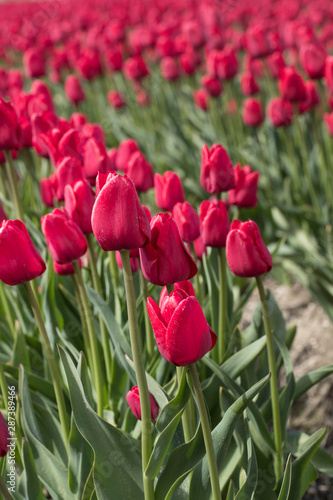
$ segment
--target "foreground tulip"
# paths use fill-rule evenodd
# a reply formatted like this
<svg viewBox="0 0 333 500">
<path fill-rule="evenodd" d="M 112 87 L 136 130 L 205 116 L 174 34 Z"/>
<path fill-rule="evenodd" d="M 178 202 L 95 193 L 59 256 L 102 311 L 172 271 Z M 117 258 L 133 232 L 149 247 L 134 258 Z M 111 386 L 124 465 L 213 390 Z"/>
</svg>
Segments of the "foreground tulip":
<svg viewBox="0 0 333 500">
<path fill-rule="evenodd" d="M 151 234 L 148 218 L 139 200 L 133 181 L 125 175 L 123 177 L 115 172 L 110 172 L 105 176 L 99 173 L 96 180 L 97 192 L 97 197 L 93 208 L 92 217 L 92 228 L 95 236 L 100 245 L 105 251 L 124 250 L 128 250 L 136 248 L 140 248 L 148 244 Z"/>
<path fill-rule="evenodd" d="M 241 164 L 237 164 L 235 168 L 235 189 L 228 191 L 228 202 L 232 205 L 236 205 L 240 207 L 252 208 L 257 205 L 257 191 L 259 176 L 260 176 L 259 172 L 253 172 L 250 166 L 246 165 L 241 169 Z"/>
<path fill-rule="evenodd" d="M 88 234 L 92 233 L 91 218 L 92 211 L 95 200 L 95 194 L 88 182 L 84 180 L 79 180 L 71 185 L 66 185 L 64 190 L 65 208 L 69 216 L 80 228 L 84 234 Z"/>
<path fill-rule="evenodd" d="M 234 220 L 227 238 L 226 251 L 227 262 L 232 272 L 236 275 L 242 277 L 257 277 L 272 270 L 272 258 L 260 235 L 259 229 L 256 223 L 250 220 L 243 222 Z"/>
<path fill-rule="evenodd" d="M 181 237 L 184 241 L 188 242 L 192 242 L 199 237 L 200 233 L 200 222 L 199 217 L 197 213 L 193 207 L 188 201 L 182 202 L 184 203 L 179 202 L 174 206 L 172 211 L 172 215 L 176 223 Z"/>
<path fill-rule="evenodd" d="M 8 450 L 8 445 L 10 438 L 10 436 L 6 420 L 4 418 L 1 412 L 0 413 L 0 457 L 4 457 L 7 454 Z"/>
<path fill-rule="evenodd" d="M 133 386 L 131 390 L 127 394 L 126 399 L 128 404 L 136 418 L 141 420 L 141 406 L 138 386 Z M 151 414 L 151 420 L 154 421 L 157 416 L 159 411 L 159 407 L 154 397 L 150 394 L 149 394 Z"/>
<path fill-rule="evenodd" d="M 216 203 L 207 201 L 203 201 L 200 207 L 200 226 L 203 245 L 218 248 L 224 248 L 226 245 L 226 240 L 230 227 L 227 209 L 223 201 L 220 200 Z"/>
<path fill-rule="evenodd" d="M 166 171 L 163 176 L 158 173 L 155 174 L 154 179 L 155 193 L 156 205 L 162 210 L 171 211 L 177 202 L 183 202 L 185 198 L 181 181 L 178 175 L 171 171 Z"/>
<path fill-rule="evenodd" d="M 31 280 L 44 273 L 46 266 L 43 260 L 35 247 L 23 222 L 19 220 L 4 220 L 0 226 L 0 280 L 11 286 L 17 285 Z"/>
<path fill-rule="evenodd" d="M 53 259 L 60 264 L 65 264 L 73 262 L 83 256 L 87 250 L 87 242 L 85 237 L 78 225 L 70 219 L 65 211 L 58 209 L 56 209 L 41 218 L 41 227 L 47 243 L 48 248 Z"/>
<path fill-rule="evenodd" d="M 204 145 L 202 149 L 202 157 L 200 179 L 201 186 L 211 194 L 226 191 L 234 187 L 234 175 L 232 163 L 226 151 L 221 145 L 214 144 L 209 151 L 207 145 Z"/>
<path fill-rule="evenodd" d="M 152 298 L 148 298 L 147 303 L 148 312 L 152 325 L 158 348 L 162 356 L 169 362 L 177 366 L 186 366 L 199 360 L 208 352 L 213 348 L 216 342 L 216 335 L 211 329 L 206 320 L 204 314 L 198 301 L 194 296 L 189 296 L 182 290 L 178 289 L 173 291 L 170 295 L 165 297 L 160 308 Z"/>
<path fill-rule="evenodd" d="M 151 242 L 145 247 L 140 249 L 140 256 L 142 271 L 146 279 L 152 283 L 160 286 L 169 285 L 174 283 L 192 278 L 197 272 L 197 268 L 194 261 L 187 251 L 180 237 L 178 229 L 174 219 L 167 213 L 162 214 L 158 214 L 151 220 Z"/>
</svg>

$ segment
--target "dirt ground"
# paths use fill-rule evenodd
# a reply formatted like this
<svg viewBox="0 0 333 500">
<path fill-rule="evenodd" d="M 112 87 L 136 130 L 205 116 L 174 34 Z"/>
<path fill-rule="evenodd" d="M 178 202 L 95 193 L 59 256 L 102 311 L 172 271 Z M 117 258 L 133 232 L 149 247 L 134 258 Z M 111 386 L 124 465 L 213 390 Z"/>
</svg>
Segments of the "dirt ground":
<svg viewBox="0 0 333 500">
<path fill-rule="evenodd" d="M 296 283 L 290 286 L 277 284 L 268 276 L 265 281 L 265 286 L 271 290 L 283 313 L 287 326 L 297 324 L 297 333 L 291 351 L 294 370 L 296 378 L 323 366 L 333 364 L 333 324 L 325 313 L 315 301 L 309 292 L 300 285 Z M 307 394 L 300 398 L 292 409 L 290 423 L 290 427 L 312 433 L 325 425 L 329 425 L 329 431 L 322 446 L 331 454 L 333 454 L 333 374 L 312 388 Z M 303 500 L 333 500 L 333 479 L 320 476 L 316 482 L 311 484 Z M 257 293 L 253 295 L 244 312 L 243 321 L 249 323 L 259 299 Z"/>
</svg>

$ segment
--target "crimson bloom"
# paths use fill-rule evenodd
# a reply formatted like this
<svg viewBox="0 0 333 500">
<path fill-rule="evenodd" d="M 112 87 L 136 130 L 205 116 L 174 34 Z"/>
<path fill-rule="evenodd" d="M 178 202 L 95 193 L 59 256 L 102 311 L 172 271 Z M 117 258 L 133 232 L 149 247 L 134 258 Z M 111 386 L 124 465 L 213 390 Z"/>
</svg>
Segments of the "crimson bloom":
<svg viewBox="0 0 333 500">
<path fill-rule="evenodd" d="M 178 175 L 174 172 L 170 171 L 166 171 L 163 175 L 156 173 L 154 177 L 155 194 L 156 204 L 161 210 L 172 210 L 174 206 L 177 202 L 183 202 L 185 199 L 182 184 L 180 179 Z"/>
<path fill-rule="evenodd" d="M 35 247 L 23 222 L 19 220 L 3 220 L 0 226 L 0 280 L 11 286 L 17 285 L 31 280 L 44 273 L 46 266 L 44 261 Z"/>
<path fill-rule="evenodd" d="M 146 192 L 154 186 L 154 177 L 152 165 L 148 162 L 143 153 L 139 151 L 135 151 L 131 156 L 125 167 L 125 174 L 132 179 L 135 185 L 136 189 L 140 192 Z"/>
<path fill-rule="evenodd" d="M 174 283 L 192 278 L 197 272 L 197 267 L 193 259 L 187 251 L 181 238 L 176 223 L 169 213 L 159 213 L 151 221 L 151 242 L 145 247 L 140 249 L 140 256 L 142 271 L 146 279 L 152 283 L 160 286 L 169 285 Z"/>
<path fill-rule="evenodd" d="M 1 412 L 0 413 L 0 457 L 4 457 L 7 454 L 8 450 L 8 445 L 10 437 L 8 426 L 6 421 L 3 416 Z"/>
<path fill-rule="evenodd" d="M 259 126 L 263 122 L 264 118 L 262 107 L 260 100 L 252 98 L 247 98 L 249 99 L 244 100 L 242 108 L 242 118 L 245 125 L 255 127 Z"/>
<path fill-rule="evenodd" d="M 13 106 L 10 102 L 5 102 L 0 96 L 0 150 L 5 150 L 20 149 L 22 141 L 22 133 L 15 108 Z"/>
<path fill-rule="evenodd" d="M 226 191 L 234 187 L 234 172 L 232 163 L 225 149 L 220 145 L 214 144 L 209 151 L 207 144 L 202 147 L 202 157 L 200 179 L 201 186 L 211 194 Z"/>
<path fill-rule="evenodd" d="M 76 75 L 68 75 L 65 81 L 64 89 L 67 97 L 74 105 L 76 105 L 85 100 L 85 94 L 83 90 L 80 82 Z"/>
<path fill-rule="evenodd" d="M 259 172 L 253 172 L 250 166 L 246 164 L 242 169 L 240 162 L 235 168 L 235 189 L 228 191 L 228 202 L 232 205 L 236 205 L 240 207 L 252 208 L 257 205 L 257 192 L 259 176 L 260 176 Z"/>
<path fill-rule="evenodd" d="M 182 202 L 184 203 L 179 202 L 174 206 L 172 211 L 172 215 L 176 223 L 181 237 L 184 241 L 189 242 L 193 242 L 200 234 L 200 224 L 199 217 L 196 211 L 193 207 L 188 201 Z"/>
<path fill-rule="evenodd" d="M 216 203 L 208 201 L 202 201 L 200 208 L 200 227 L 202 240 L 205 246 L 208 246 L 218 248 L 222 248 L 226 246 L 226 240 L 230 227 L 230 223 L 226 206 L 223 201 L 220 200 Z"/>
<path fill-rule="evenodd" d="M 128 404 L 136 418 L 141 420 L 141 406 L 138 386 L 133 386 L 127 394 L 126 399 Z M 150 404 L 151 414 L 151 420 L 154 421 L 157 417 L 159 411 L 159 407 L 154 397 L 149 393 Z"/>
<path fill-rule="evenodd" d="M 257 277 L 270 271 L 273 265 L 271 256 L 261 237 L 259 229 L 257 225 L 254 221 L 250 220 L 246 222 L 242 222 L 238 220 L 234 220 L 227 238 L 226 251 L 226 256 L 229 267 L 234 274 L 241 277 Z"/>
<path fill-rule="evenodd" d="M 289 101 L 294 102 L 303 101 L 306 97 L 306 92 L 304 82 L 301 76 L 296 72 L 294 68 L 290 67 L 285 67 L 282 71 L 281 76 L 279 82 L 279 90 L 283 98 Z"/>
<path fill-rule="evenodd" d="M 304 70 L 308 75 L 312 79 L 321 79 L 324 75 L 326 54 L 324 50 L 321 46 L 312 43 L 308 43 L 301 46 L 300 51 L 300 62 Z"/>
<path fill-rule="evenodd" d="M 90 185 L 87 181 L 82 179 L 75 182 L 71 185 L 66 185 L 64 191 L 65 208 L 70 218 L 76 222 L 76 223 L 81 229 L 84 234 L 88 234 L 92 233 L 91 220 L 92 211 L 95 200 L 95 194 Z"/>
<path fill-rule="evenodd" d="M 292 106 L 290 102 L 280 97 L 276 97 L 269 100 L 267 107 L 267 115 L 271 123 L 275 127 L 287 126 L 291 124 L 293 117 L 293 110 Z"/>
<path fill-rule="evenodd" d="M 151 234 L 148 218 L 139 200 L 133 181 L 125 175 L 123 177 L 115 172 L 110 172 L 106 175 L 98 173 L 96 181 L 96 189 L 97 196 L 92 213 L 92 227 L 94 234 L 100 245 L 105 251 L 118 250 L 128 250 L 136 248 L 140 248 L 148 244 Z"/>
<path fill-rule="evenodd" d="M 162 300 L 161 308 L 158 306 L 153 299 L 149 297 L 147 301 L 147 308 L 157 344 L 159 350 L 161 354 L 168 362 L 178 366 L 185 366 L 194 363 L 200 359 L 213 348 L 216 342 L 216 336 L 206 321 L 204 314 L 198 301 L 194 296 L 188 296 L 186 292 L 178 288 L 172 292 Z"/>
</svg>

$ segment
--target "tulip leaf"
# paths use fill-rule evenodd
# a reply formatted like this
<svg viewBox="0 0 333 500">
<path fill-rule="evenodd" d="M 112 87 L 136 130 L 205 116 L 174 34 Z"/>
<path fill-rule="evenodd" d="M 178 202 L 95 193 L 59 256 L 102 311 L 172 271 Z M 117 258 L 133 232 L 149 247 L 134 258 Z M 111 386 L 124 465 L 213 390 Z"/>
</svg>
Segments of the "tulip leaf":
<svg viewBox="0 0 333 500">
<path fill-rule="evenodd" d="M 91 489 L 91 483 L 88 479 L 91 477 L 94 460 L 94 454 L 92 449 L 86 440 L 82 436 L 79 431 L 72 415 L 71 423 L 71 427 L 69 439 L 69 453 L 68 474 L 69 486 L 74 498 L 80 500 L 83 496 L 83 492 L 87 496 L 89 490 L 87 490 L 87 485 L 89 485 L 91 492 L 94 488 Z"/>
<path fill-rule="evenodd" d="M 235 489 L 234 484 L 232 480 L 230 480 L 229 487 L 227 493 L 226 500 L 234 500 L 235 498 Z"/>
<path fill-rule="evenodd" d="M 22 445 L 22 453 L 23 471 L 18 484 L 18 491 L 25 499 L 44 500 L 45 498 L 42 492 L 41 484 L 39 480 L 37 475 L 36 468 L 33 456 L 31 449 L 27 440 L 23 440 Z"/>
<path fill-rule="evenodd" d="M 14 345 L 13 350 L 13 360 L 12 362 L 13 366 L 18 367 L 21 363 L 29 372 L 31 369 L 29 355 L 27 348 L 25 335 L 23 333 L 20 326 L 16 330 L 16 336 Z"/>
<path fill-rule="evenodd" d="M 53 454 L 43 443 L 40 429 L 35 412 L 33 408 L 26 377 L 23 367 L 21 367 L 19 391 L 20 399 L 22 406 L 22 425 L 33 455 L 38 476 L 52 496 L 53 500 L 72 500 L 72 495 L 68 486 L 68 478 L 67 467 L 62 460 Z"/>
<path fill-rule="evenodd" d="M 146 471 L 147 476 L 153 479 L 158 473 L 169 450 L 170 445 L 177 428 L 183 412 L 190 395 L 190 389 L 187 383 L 186 376 L 186 369 L 184 369 L 179 389 L 177 395 L 162 409 L 156 424 L 156 427 L 159 432 L 159 435 L 156 440 Z"/>
<path fill-rule="evenodd" d="M 333 365 L 328 365 L 315 370 L 310 372 L 296 380 L 295 392 L 294 397 L 294 401 L 308 391 L 312 387 L 325 378 L 329 376 L 333 373 Z"/>
<path fill-rule="evenodd" d="M 292 469 L 291 454 L 289 454 L 286 465 L 285 469 L 282 483 L 278 498 L 277 500 L 289 500 L 290 496 L 290 492 L 292 476 Z"/>
<path fill-rule="evenodd" d="M 245 348 L 241 349 L 241 350 L 234 354 L 222 364 L 223 371 L 230 377 L 234 379 L 238 377 L 243 370 L 257 357 L 266 345 L 266 337 L 261 337 Z M 205 361 L 210 358 L 204 358 L 204 362 Z"/>
<path fill-rule="evenodd" d="M 257 485 L 258 477 L 258 467 L 253 444 L 248 432 L 247 444 L 248 462 L 247 472 L 244 471 L 245 475 L 245 480 L 236 495 L 235 499 L 240 500 L 250 500 L 254 499 L 255 491 Z"/>
<path fill-rule="evenodd" d="M 29 387 L 33 390 L 37 391 L 44 395 L 54 402 L 56 401 L 55 396 L 53 384 L 49 381 L 43 378 L 31 373 L 24 374 L 27 378 Z M 19 369 L 13 366 L 5 365 L 4 367 L 5 373 L 9 374 L 16 380 L 18 381 Z"/>
<path fill-rule="evenodd" d="M 333 478 L 333 457 L 322 448 L 318 448 L 314 455 L 311 457 L 311 462 L 317 470 L 326 475 Z M 291 431 L 287 433 L 287 441 L 286 445 L 289 452 L 290 452 L 296 457 L 300 456 L 306 442 L 309 438 L 308 434 L 297 431 Z"/>
<path fill-rule="evenodd" d="M 58 348 L 67 378 L 75 423 L 80 433 L 93 449 L 95 457 L 94 464 L 94 480 L 97 498 L 101 500 L 108 498 L 116 500 L 120 498 L 143 499 L 142 470 L 141 461 L 134 449 L 130 440 L 124 432 L 109 424 L 98 416 L 90 406 L 86 398 L 81 381 L 72 361 L 62 348 Z"/>
</svg>

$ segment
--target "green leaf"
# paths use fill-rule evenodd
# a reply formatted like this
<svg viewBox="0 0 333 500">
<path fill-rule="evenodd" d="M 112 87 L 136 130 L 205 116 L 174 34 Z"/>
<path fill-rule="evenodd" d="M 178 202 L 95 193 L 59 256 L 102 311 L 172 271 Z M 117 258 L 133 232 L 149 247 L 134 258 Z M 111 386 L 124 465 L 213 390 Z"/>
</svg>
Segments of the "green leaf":
<svg viewBox="0 0 333 500">
<path fill-rule="evenodd" d="M 306 392 L 312 387 L 325 378 L 329 376 L 333 373 L 333 365 L 328 365 L 315 370 L 310 372 L 296 380 L 296 384 L 294 397 L 294 401 L 301 396 Z"/>
<path fill-rule="evenodd" d="M 24 375 L 27 377 L 29 387 L 33 390 L 37 391 L 44 395 L 54 402 L 56 402 L 53 384 L 47 380 L 34 374 L 29 373 Z M 4 371 L 12 376 L 16 380 L 18 380 L 19 374 L 19 369 L 13 366 L 5 365 L 4 367 Z"/>
<path fill-rule="evenodd" d="M 88 492 L 86 486 L 92 473 L 94 458 L 94 452 L 90 446 L 80 433 L 75 423 L 73 416 L 72 415 L 71 423 L 71 427 L 69 439 L 69 456 L 68 473 L 69 487 L 73 494 L 75 499 L 80 500 L 83 496 L 83 491 L 87 496 Z M 94 488 L 90 487 L 91 493 Z"/>
<path fill-rule="evenodd" d="M 311 462 L 317 470 L 326 475 L 333 478 L 333 457 L 322 448 L 318 448 L 314 455 L 312 455 Z M 308 434 L 297 431 L 291 431 L 287 433 L 287 447 L 290 452 L 296 457 L 300 455 L 306 442 L 309 438 Z"/>
<path fill-rule="evenodd" d="M 226 500 L 234 500 L 235 498 L 235 489 L 234 484 L 232 480 L 230 480 L 229 486 L 227 494 Z"/>
<path fill-rule="evenodd" d="M 108 498 L 116 500 L 120 498 L 143 499 L 142 470 L 141 461 L 134 449 L 130 440 L 125 433 L 101 419 L 90 406 L 84 393 L 83 387 L 73 363 L 68 355 L 63 349 L 59 348 L 60 356 L 66 373 L 75 422 L 81 434 L 94 450 L 95 457 L 94 466 L 94 480 L 97 498 L 101 500 Z"/>
<path fill-rule="evenodd" d="M 12 360 L 13 366 L 18 368 L 21 363 L 29 372 L 31 370 L 30 363 L 29 355 L 27 349 L 25 336 L 22 331 L 20 325 L 16 330 L 16 336 L 14 345 L 13 350 L 13 362 Z"/>
<path fill-rule="evenodd" d="M 27 500 L 31 499 L 38 500 L 44 500 L 45 498 L 42 492 L 41 484 L 39 480 L 37 475 L 36 468 L 31 449 L 27 440 L 23 440 L 22 445 L 22 460 L 24 468 L 18 484 L 18 490 L 21 495 Z"/>
<path fill-rule="evenodd" d="M 286 465 L 285 469 L 282 483 L 278 498 L 277 500 L 289 500 L 290 491 L 291 485 L 292 473 L 292 469 L 291 454 L 289 454 Z"/>
<path fill-rule="evenodd" d="M 234 354 L 222 364 L 223 371 L 228 374 L 229 377 L 234 379 L 238 377 L 241 372 L 257 357 L 266 345 L 266 337 L 262 337 L 255 341 L 253 343 Z"/>
<path fill-rule="evenodd" d="M 243 484 L 237 493 L 235 499 L 240 500 L 252 500 L 254 497 L 256 487 L 258 479 L 258 468 L 254 448 L 249 432 L 247 432 L 248 436 L 247 441 L 247 446 L 248 462 L 247 471 L 245 475 L 245 480 Z"/>
</svg>

